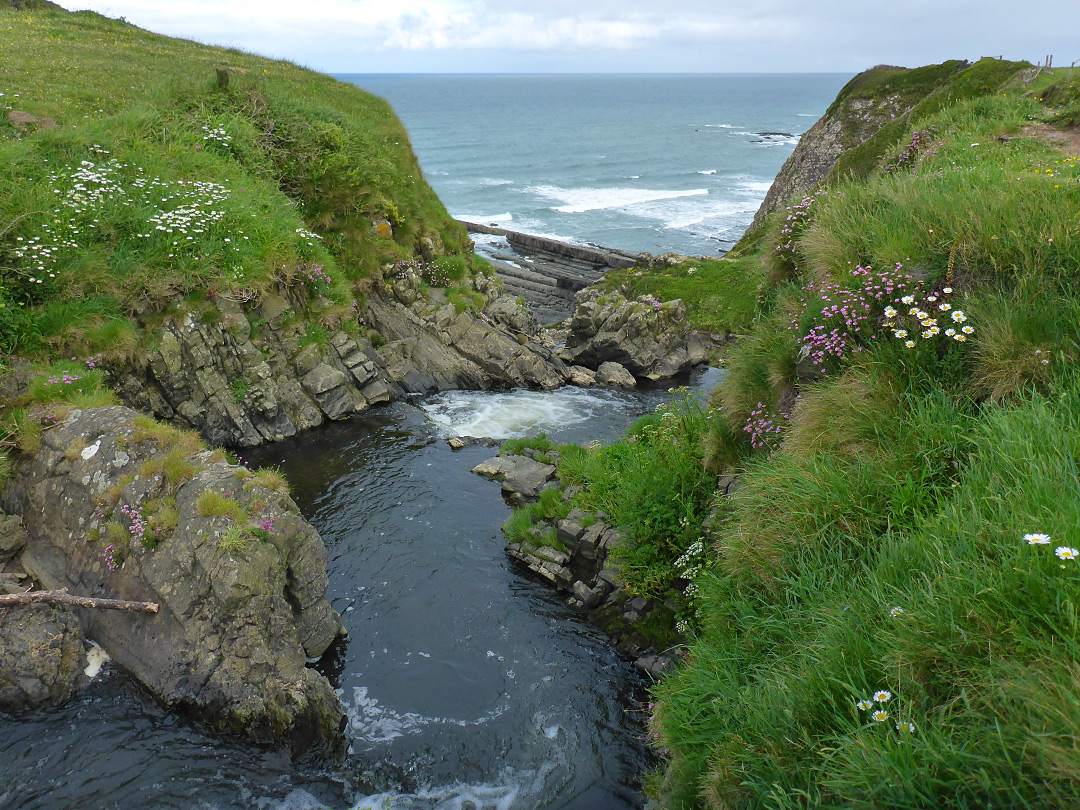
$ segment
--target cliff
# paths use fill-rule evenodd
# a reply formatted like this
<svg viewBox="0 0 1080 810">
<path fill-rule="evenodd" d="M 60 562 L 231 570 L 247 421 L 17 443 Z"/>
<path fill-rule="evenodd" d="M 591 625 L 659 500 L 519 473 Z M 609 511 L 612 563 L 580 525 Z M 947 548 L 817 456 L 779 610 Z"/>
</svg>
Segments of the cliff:
<svg viewBox="0 0 1080 810">
<path fill-rule="evenodd" d="M 844 178 L 863 177 L 876 168 L 885 154 L 904 134 L 915 128 L 921 119 L 950 104 L 992 92 L 1029 64 L 984 59 L 974 64 L 958 60 L 913 69 L 881 65 L 860 73 L 848 82 L 822 117 L 801 138 L 799 144 L 780 170 L 755 216 L 750 232 L 756 231 L 770 213 L 811 193 L 822 184 Z"/>
</svg>

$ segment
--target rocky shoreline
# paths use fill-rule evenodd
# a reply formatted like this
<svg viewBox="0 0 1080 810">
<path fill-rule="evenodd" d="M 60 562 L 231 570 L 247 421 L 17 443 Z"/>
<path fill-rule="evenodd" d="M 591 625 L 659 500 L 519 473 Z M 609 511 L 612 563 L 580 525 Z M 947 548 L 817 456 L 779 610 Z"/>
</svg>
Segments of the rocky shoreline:
<svg viewBox="0 0 1080 810">
<path fill-rule="evenodd" d="M 284 438 L 403 397 L 451 389 L 526 388 L 551 389 L 565 384 L 633 386 L 683 372 L 704 359 L 704 348 L 689 329 L 681 302 L 657 302 L 587 289 L 577 292 L 562 346 L 488 276 L 472 282 L 484 305 L 459 309 L 442 293 L 407 275 L 369 294 L 356 317 L 360 329 L 337 326 L 316 341 L 304 341 L 287 299 L 265 296 L 255 308 L 220 299 L 213 311 L 190 311 L 163 323 L 145 360 L 109 370 L 115 390 L 129 406 L 72 410 L 42 432 L 41 449 L 22 458 L 2 492 L 0 522 L 0 588 L 24 591 L 28 584 L 90 596 L 157 602 L 161 611 L 152 615 L 46 606 L 12 612 L 0 626 L 0 710 L 16 713 L 60 705 L 83 688 L 106 657 L 128 672 L 163 705 L 254 742 L 290 748 L 295 755 L 341 756 L 344 714 L 328 680 L 309 667 L 344 630 L 326 598 L 327 551 L 316 531 L 300 515 L 281 480 L 259 477 L 202 444 L 244 447 Z M 620 535 L 601 521 L 587 527 L 572 513 L 559 528 L 567 552 L 512 547 L 507 553 L 566 592 L 615 637 L 617 647 L 655 675 L 662 663 L 633 629 L 634 622 L 657 607 L 628 597 L 605 557 Z M 548 485 L 555 469 L 543 466 L 543 475 L 527 487 L 510 484 L 519 499 Z M 28 391 L 30 378 L 16 373 L 4 382 L 10 395 Z"/>
</svg>

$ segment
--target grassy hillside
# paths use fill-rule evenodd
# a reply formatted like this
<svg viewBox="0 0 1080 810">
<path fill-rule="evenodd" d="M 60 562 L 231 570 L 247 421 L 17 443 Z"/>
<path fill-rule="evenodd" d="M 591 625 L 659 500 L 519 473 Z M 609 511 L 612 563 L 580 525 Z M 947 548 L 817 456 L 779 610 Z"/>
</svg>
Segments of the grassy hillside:
<svg viewBox="0 0 1080 810">
<path fill-rule="evenodd" d="M 37 10 L 19 10 L 0 2 L 0 311 L 0 351 L 38 356 L 132 352 L 141 338 L 135 319 L 147 325 L 174 306 L 224 296 L 248 303 L 271 288 L 295 298 L 348 307 L 364 279 L 378 274 L 385 264 L 425 253 L 429 257 L 462 250 L 468 242 L 423 179 L 403 128 L 386 103 L 350 85 L 285 62 L 158 36 L 90 12 L 68 13 L 44 3 L 19 3 Z"/>
<path fill-rule="evenodd" d="M 822 194 L 774 216 L 757 247 L 727 265 L 742 281 L 696 295 L 702 324 L 749 310 L 726 377 L 707 412 L 672 408 L 640 422 L 615 446 L 565 453 L 561 475 L 578 488 L 577 502 L 605 510 L 628 536 L 619 553 L 629 588 L 682 605 L 681 626 L 688 634 L 680 668 L 657 685 L 650 735 L 667 764 L 650 789 L 667 808 L 930 807 L 1078 807 L 1080 609 L 1080 372 L 1080 75 L 1056 70 L 1025 87 L 1012 70 L 996 75 L 989 64 L 965 93 L 941 94 L 891 141 L 857 155 L 863 170 L 836 175 Z M 634 284 L 694 292 L 694 275 L 679 267 Z"/>
</svg>

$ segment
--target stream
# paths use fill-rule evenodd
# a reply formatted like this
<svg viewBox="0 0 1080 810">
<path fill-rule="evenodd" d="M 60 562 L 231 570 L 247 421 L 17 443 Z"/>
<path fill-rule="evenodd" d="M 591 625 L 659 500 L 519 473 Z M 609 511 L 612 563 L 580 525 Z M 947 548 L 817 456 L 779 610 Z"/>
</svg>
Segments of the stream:
<svg viewBox="0 0 1080 810">
<path fill-rule="evenodd" d="M 670 399 L 665 389 L 642 392 L 565 388 L 554 392 L 446 393 L 411 404 L 400 403 L 245 454 L 251 466 L 279 464 L 293 486 L 293 497 L 329 548 L 329 595 L 350 634 L 316 664 L 337 688 L 348 714 L 349 754 L 343 766 L 331 769 L 289 762 L 289 755 L 222 740 L 165 711 L 111 665 L 80 696 L 60 709 L 15 720 L 0 718 L 0 808 L 54 810 L 69 808 L 261 808 L 269 810 L 340 808 L 471 810 L 600 810 L 641 807 L 640 777 L 653 763 L 643 743 L 645 682 L 629 663 L 614 652 L 599 632 L 568 607 L 546 585 L 528 578 L 505 558 L 500 527 L 509 515 L 497 485 L 470 473 L 472 467 L 495 454 L 498 447 L 475 443 L 453 451 L 446 442 L 452 436 L 507 438 L 544 432 L 560 442 L 615 439 L 635 417 Z M 690 380 L 691 388 L 709 389 L 721 373 L 709 369 Z"/>
</svg>

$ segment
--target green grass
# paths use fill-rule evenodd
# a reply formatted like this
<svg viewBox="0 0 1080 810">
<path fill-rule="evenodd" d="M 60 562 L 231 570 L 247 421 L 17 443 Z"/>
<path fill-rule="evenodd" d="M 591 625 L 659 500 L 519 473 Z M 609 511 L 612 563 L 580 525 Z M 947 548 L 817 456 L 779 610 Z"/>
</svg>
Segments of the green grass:
<svg viewBox="0 0 1080 810">
<path fill-rule="evenodd" d="M 20 12 L 0 6 L 0 84 L 4 105 L 53 122 L 22 129 L 0 116 L 0 304 L 0 349 L 24 354 L 101 352 L 120 358 L 136 353 L 140 339 L 135 323 L 188 298 L 215 299 L 219 294 L 251 301 L 268 292 L 282 292 L 299 304 L 326 298 L 339 304 L 351 302 L 350 281 L 380 273 L 383 265 L 416 256 L 424 239 L 441 252 L 462 253 L 468 246 L 467 234 L 447 214 L 424 180 L 404 130 L 387 103 L 355 87 L 284 62 L 158 36 L 90 12 L 69 13 L 56 9 Z M 469 263 L 461 256 L 443 259 L 449 277 L 463 278 Z M 227 89 L 218 85 L 216 68 L 233 67 Z M 372 223 L 389 220 L 393 235 L 379 235 Z"/>
<path fill-rule="evenodd" d="M 696 259 L 648 271 L 611 270 L 605 277 L 604 284 L 609 289 L 626 286 L 629 298 L 635 298 L 647 293 L 662 301 L 680 299 L 684 302 L 691 327 L 704 332 L 723 336 L 742 329 L 752 320 L 755 312 L 755 294 L 764 274 L 759 257 L 755 255 L 738 260 L 716 259 Z"/>
<path fill-rule="evenodd" d="M 1068 806 L 1077 803 L 1079 787 L 1062 765 L 1072 754 L 1080 707 L 1071 696 L 1080 634 L 1074 621 L 1078 563 L 1056 560 L 1052 545 L 1077 545 L 1078 487 L 1074 454 L 1080 449 L 1080 385 L 1071 379 L 1047 397 L 1032 394 L 1012 408 L 986 410 L 957 448 L 961 472 L 912 509 L 888 509 L 892 487 L 860 484 L 874 457 L 844 461 L 833 456 L 790 457 L 752 469 L 722 532 L 720 564 L 703 581 L 702 634 L 689 650 L 689 665 L 661 685 L 654 727 L 673 751 L 665 784 L 668 806 L 754 807 L 779 795 L 804 796 L 803 806 L 851 805 L 883 807 Z M 783 519 L 786 542 L 780 556 L 728 550 L 737 535 L 763 543 L 763 508 Z M 914 444 L 936 449 L 943 412 L 940 405 L 909 410 L 903 422 Z M 854 705 L 880 688 L 892 692 L 887 723 L 876 723 Z M 1042 531 L 1054 538 L 1051 546 L 1028 546 L 1022 535 Z M 899 469 L 918 469 L 903 453 L 888 453 Z M 915 723 L 915 735 L 895 730 L 898 720 Z"/>
</svg>

